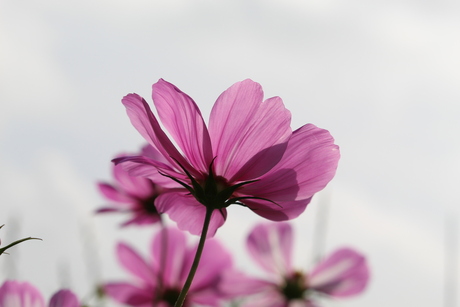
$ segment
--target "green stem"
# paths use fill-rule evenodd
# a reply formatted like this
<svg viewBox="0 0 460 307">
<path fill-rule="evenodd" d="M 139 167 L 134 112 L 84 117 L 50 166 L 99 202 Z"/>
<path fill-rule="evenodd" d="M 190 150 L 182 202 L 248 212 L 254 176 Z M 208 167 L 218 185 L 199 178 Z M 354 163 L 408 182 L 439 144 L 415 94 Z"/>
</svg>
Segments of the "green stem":
<svg viewBox="0 0 460 307">
<path fill-rule="evenodd" d="M 212 208 L 207 208 L 201 235 L 195 256 L 193 263 L 191 267 L 186 281 L 174 306 L 175 307 L 182 307 L 189 289 L 192 283 L 195 274 L 198 267 L 204 246 L 213 210 Z"/>
<path fill-rule="evenodd" d="M 0 255 L 6 251 L 8 249 L 22 242 L 29 240 L 42 240 L 39 238 L 28 237 L 26 238 L 25 238 L 15 241 L 12 243 L 2 248 L 0 248 Z"/>
</svg>

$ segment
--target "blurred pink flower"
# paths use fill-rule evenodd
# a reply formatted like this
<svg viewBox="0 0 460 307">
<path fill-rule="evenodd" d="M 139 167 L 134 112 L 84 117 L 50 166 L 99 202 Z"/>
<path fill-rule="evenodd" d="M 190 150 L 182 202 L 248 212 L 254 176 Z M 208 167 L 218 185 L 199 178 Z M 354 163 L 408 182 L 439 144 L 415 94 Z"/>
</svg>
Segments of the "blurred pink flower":
<svg viewBox="0 0 460 307">
<path fill-rule="evenodd" d="M 134 177 L 129 175 L 127 171 L 123 169 L 121 165 L 113 165 L 113 176 L 115 180 L 116 184 L 111 184 L 103 182 L 98 182 L 98 187 L 100 191 L 108 200 L 113 202 L 111 206 L 98 209 L 96 213 L 117 212 L 128 212 L 133 216 L 121 225 L 124 226 L 132 224 L 143 225 L 151 224 L 159 222 L 161 218 L 156 206 L 156 198 L 166 189 L 159 184 L 167 185 L 171 185 L 170 180 L 165 180 L 165 177 L 159 174 L 152 176 L 154 180 L 142 177 Z M 161 161 L 162 157 L 156 150 L 149 145 L 145 145 L 141 151 L 141 155 L 157 160 Z M 120 158 L 127 155 L 119 155 Z"/>
<path fill-rule="evenodd" d="M 312 298 L 316 294 L 324 294 L 328 296 L 338 298 L 352 296 L 363 292 L 369 280 L 369 271 L 365 257 L 353 249 L 347 248 L 338 249 L 315 266 L 308 274 L 294 269 L 291 261 L 292 257 L 293 241 L 292 227 L 287 223 L 258 224 L 250 234 L 247 241 L 248 249 L 252 257 L 260 267 L 269 273 L 271 277 L 267 280 L 252 278 L 241 275 L 236 275 L 229 279 L 224 289 L 229 293 L 246 295 L 254 294 L 247 303 L 243 304 L 244 307 L 256 306 L 273 307 L 312 307 L 317 306 Z"/>
<path fill-rule="evenodd" d="M 0 307 L 45 307 L 45 302 L 43 297 L 36 287 L 27 282 L 21 282 L 9 280 L 4 282 L 0 289 Z M 63 289 L 54 294 L 49 302 L 48 307 L 78 307 L 81 305 L 73 292 L 69 290 Z"/>
<path fill-rule="evenodd" d="M 134 276 L 134 280 L 130 282 L 114 282 L 108 283 L 103 286 L 105 293 L 116 301 L 129 306 L 142 307 L 167 307 L 174 306 L 192 264 L 196 249 L 196 245 L 192 247 L 186 245 L 186 234 L 176 229 L 164 228 L 154 236 L 150 250 L 150 256 L 147 260 L 126 244 L 120 242 L 117 247 L 117 254 L 119 261 L 124 268 Z M 223 274 L 232 270 L 232 262 L 230 254 L 214 239 L 209 239 L 204 248 L 200 264 L 183 306 L 188 307 L 195 303 L 204 306 L 218 306 L 224 297 L 219 288 Z"/>
<path fill-rule="evenodd" d="M 173 143 L 162 129 L 145 100 L 137 94 L 128 94 L 122 101 L 133 125 L 148 142 L 162 154 L 167 163 L 141 156 L 126 157 L 115 159 L 115 163 L 124 163 L 131 174 L 149 177 L 156 176 L 158 172 L 174 180 L 180 189 L 158 196 L 157 208 L 162 212 L 166 212 L 184 230 L 199 235 L 207 208 L 213 210 L 209 230 L 210 237 L 226 220 L 226 207 L 233 204 L 246 206 L 262 217 L 276 221 L 292 219 L 302 213 L 314 194 L 324 188 L 334 176 L 339 158 L 339 150 L 329 132 L 310 124 L 305 125 L 293 132 L 290 126 L 291 116 L 279 96 L 263 100 L 263 91 L 259 84 L 248 79 L 233 85 L 219 96 L 210 114 L 209 127 L 205 124 L 199 109 L 192 99 L 172 84 L 161 79 L 153 85 L 152 97 L 162 123 L 173 138 L 179 149 Z"/>
</svg>

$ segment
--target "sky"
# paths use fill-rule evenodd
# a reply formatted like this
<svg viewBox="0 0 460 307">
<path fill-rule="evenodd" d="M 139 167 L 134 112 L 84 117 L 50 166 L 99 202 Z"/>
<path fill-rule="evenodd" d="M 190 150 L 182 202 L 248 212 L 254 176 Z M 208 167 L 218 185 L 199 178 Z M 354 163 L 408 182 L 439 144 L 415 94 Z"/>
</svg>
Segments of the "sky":
<svg viewBox="0 0 460 307">
<path fill-rule="evenodd" d="M 115 243 L 124 239 L 146 254 L 153 229 L 119 228 L 124 216 L 94 216 L 94 210 L 106 203 L 96 190 L 96 181 L 110 179 L 110 160 L 119 152 L 138 151 L 144 140 L 131 125 L 120 100 L 125 95 L 134 91 L 150 101 L 151 85 L 161 78 L 173 83 L 196 100 L 206 119 L 218 95 L 235 82 L 249 78 L 261 84 L 266 97 L 280 96 L 291 113 L 293 129 L 310 122 L 331 132 L 342 152 L 336 176 L 326 189 L 317 195 L 304 213 L 293 222 L 296 233 L 295 261 L 299 268 L 308 269 L 318 253 L 326 254 L 341 246 L 350 246 L 367 255 L 373 278 L 365 294 L 352 299 L 322 302 L 325 307 L 454 306 L 445 303 L 445 267 L 457 250 L 460 195 L 460 137 L 460 3 L 456 1 L 282 0 L 198 0 L 62 1 L 2 0 L 0 9 L 0 224 L 7 224 L 0 232 L 2 244 L 27 235 L 44 239 L 23 243 L 0 260 L 0 280 L 15 278 L 33 282 L 48 296 L 60 286 L 70 286 L 82 297 L 86 297 L 94 283 L 128 277 L 119 267 L 114 255 Z M 246 252 L 244 242 L 249 230 L 263 219 L 243 208 L 230 208 L 227 222 L 216 235 L 235 255 L 236 266 L 257 271 Z M 459 276 L 453 262 L 448 268 L 450 276 Z M 453 283 L 446 286 L 459 290 L 460 284 Z"/>
</svg>

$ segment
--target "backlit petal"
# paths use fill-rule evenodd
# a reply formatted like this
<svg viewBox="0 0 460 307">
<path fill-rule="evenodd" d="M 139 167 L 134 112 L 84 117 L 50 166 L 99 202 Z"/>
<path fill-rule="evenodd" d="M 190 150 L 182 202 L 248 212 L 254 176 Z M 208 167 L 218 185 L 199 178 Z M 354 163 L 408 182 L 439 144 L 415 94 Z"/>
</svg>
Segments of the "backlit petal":
<svg viewBox="0 0 460 307">
<path fill-rule="evenodd" d="M 307 124 L 297 130 L 293 133 L 283 157 L 280 162 L 267 173 L 261 177 L 259 181 L 253 183 L 242 188 L 241 192 L 247 194 L 253 193 L 274 201 L 281 200 L 297 200 L 309 198 L 319 191 L 323 189 L 335 174 L 340 156 L 339 147 L 334 144 L 334 140 L 328 131 L 317 127 L 311 124 Z M 259 191 L 264 191 L 261 195 Z"/>
<path fill-rule="evenodd" d="M 208 288 L 217 287 L 220 281 L 222 273 L 232 267 L 232 259 L 230 253 L 224 249 L 224 248 L 216 239 L 208 239 L 205 243 L 199 266 L 190 289 L 194 292 Z M 190 250 L 188 261 L 190 267 L 196 252 L 196 247 Z M 185 275 L 183 280 L 184 282 L 186 277 Z"/>
<path fill-rule="evenodd" d="M 119 261 L 125 269 L 126 269 L 134 275 L 139 278 L 143 281 L 149 284 L 154 284 L 154 273 L 152 269 L 145 261 L 137 252 L 127 245 L 123 243 L 119 243 L 117 246 L 117 254 Z"/>
<path fill-rule="evenodd" d="M 79 301 L 76 296 L 72 291 L 65 289 L 64 289 L 57 292 L 52 296 L 50 300 L 49 307 L 78 307 L 80 306 Z"/>
<path fill-rule="evenodd" d="M 261 224 L 258 224 L 251 232 L 247 240 L 247 247 L 253 259 L 263 268 L 269 272 L 275 273 L 279 275 L 285 275 L 291 272 L 291 258 L 293 242 L 292 227 L 287 223 L 265 223 Z"/>
<path fill-rule="evenodd" d="M 241 181 L 256 178 L 266 172 L 278 162 L 285 149 L 282 144 L 286 142 L 291 134 L 290 123 L 290 113 L 284 106 L 280 98 L 276 97 L 263 101 L 263 94 L 261 86 L 257 83 L 247 79 L 232 86 L 220 95 L 213 108 L 210 116 L 209 131 L 214 150 L 216 174 L 223 176 L 231 181 Z"/>
<path fill-rule="evenodd" d="M 274 221 L 284 221 L 292 219 L 297 217 L 304 212 L 306 207 L 310 202 L 311 198 L 295 201 L 278 201 L 276 205 L 266 201 L 256 199 L 246 200 L 245 203 L 253 212 L 267 219 Z"/>
<path fill-rule="evenodd" d="M 114 202 L 124 204 L 128 204 L 133 202 L 133 199 L 120 191 L 110 184 L 104 183 L 98 183 L 98 188 L 101 193 L 108 199 Z"/>
<path fill-rule="evenodd" d="M 156 234 L 152 242 L 151 249 L 151 254 L 156 268 L 157 274 L 162 274 L 165 285 L 172 287 L 182 287 L 181 280 L 181 275 L 183 274 L 184 258 L 187 247 L 185 234 L 174 228 L 164 228 Z"/>
<path fill-rule="evenodd" d="M 212 160 L 212 151 L 211 144 L 207 128 L 204 122 L 199 109 L 192 99 L 172 84 L 161 79 L 153 85 L 152 97 L 162 123 L 170 133 L 191 163 L 197 169 L 206 172 Z"/>
<path fill-rule="evenodd" d="M 322 292 L 335 297 L 344 297 L 358 294 L 364 290 L 369 280 L 369 270 L 364 256 L 352 249 L 348 248 L 343 248 L 338 250 L 322 261 L 315 267 L 311 273 L 309 278 L 310 286 L 317 291 Z"/>
<path fill-rule="evenodd" d="M 161 128 L 158 122 L 152 112 L 149 106 L 143 98 L 136 94 L 130 94 L 121 99 L 126 108 L 129 117 L 133 125 L 145 139 L 146 141 L 159 150 L 166 160 L 172 165 L 177 165 L 177 162 L 187 169 L 193 174 L 197 175 L 197 172 L 179 152 Z"/>
<path fill-rule="evenodd" d="M 132 284 L 123 282 L 115 282 L 113 283 L 108 283 L 104 285 L 104 290 L 105 294 L 117 302 L 131 306 L 140 307 L 150 307 L 153 300 L 154 294 L 151 288 L 141 288 Z"/>
<path fill-rule="evenodd" d="M 170 218 L 177 223 L 179 229 L 188 231 L 193 234 L 200 235 L 202 230 L 203 225 L 206 212 L 206 207 L 197 201 L 193 196 L 175 192 L 168 192 L 160 195 L 156 200 L 156 204 L 159 211 L 162 212 L 167 213 Z M 209 226 L 207 237 L 213 237 L 219 227 L 224 224 L 227 214 L 225 208 L 220 210 L 214 210 Z"/>
<path fill-rule="evenodd" d="M 6 280 L 0 288 L 0 307 L 44 307 L 45 305 L 44 300 L 41 294 L 36 287 L 27 282 L 10 281 Z"/>
</svg>

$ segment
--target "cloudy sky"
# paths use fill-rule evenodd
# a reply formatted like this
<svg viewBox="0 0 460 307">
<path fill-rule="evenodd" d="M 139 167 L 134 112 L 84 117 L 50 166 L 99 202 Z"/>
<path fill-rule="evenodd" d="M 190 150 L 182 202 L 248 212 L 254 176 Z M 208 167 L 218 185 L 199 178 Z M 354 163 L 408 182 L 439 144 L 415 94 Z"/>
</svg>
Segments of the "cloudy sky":
<svg viewBox="0 0 460 307">
<path fill-rule="evenodd" d="M 460 154 L 460 3 L 452 0 L 397 1 L 331 0 L 196 0 L 64 1 L 2 0 L 0 9 L 0 224 L 6 223 L 0 234 L 3 244 L 21 236 L 37 236 L 44 240 L 21 244 L 0 260 L 0 279 L 14 278 L 32 281 L 47 295 L 62 286 L 71 286 L 84 298 L 94 282 L 127 276 L 118 267 L 113 252 L 115 242 L 124 239 L 146 253 L 152 229 L 129 229 L 121 231 L 117 226 L 124 218 L 117 216 L 93 216 L 92 212 L 105 202 L 94 188 L 96 180 L 110 180 L 110 159 L 119 152 L 137 150 L 144 142 L 130 124 L 120 100 L 126 93 L 135 92 L 149 99 L 151 85 L 161 77 L 173 83 L 195 99 L 206 117 L 219 94 L 235 82 L 249 77 L 262 84 L 266 97 L 280 96 L 292 114 L 293 129 L 309 122 L 328 129 L 341 149 L 342 156 L 336 177 L 294 223 L 297 235 L 296 262 L 300 268 L 308 268 L 317 252 L 328 253 L 341 246 L 352 246 L 366 254 L 372 269 L 372 281 L 366 293 L 358 298 L 336 302 L 324 302 L 324 306 L 362 307 L 443 306 L 445 295 L 445 260 L 454 255 L 458 241 L 455 229 L 459 214 Z M 237 265 L 254 269 L 244 250 L 244 241 L 248 231 L 260 218 L 248 210 L 230 208 L 228 221 L 216 235 L 236 254 Z M 314 242 L 316 225 L 322 225 L 322 245 Z"/>
</svg>

